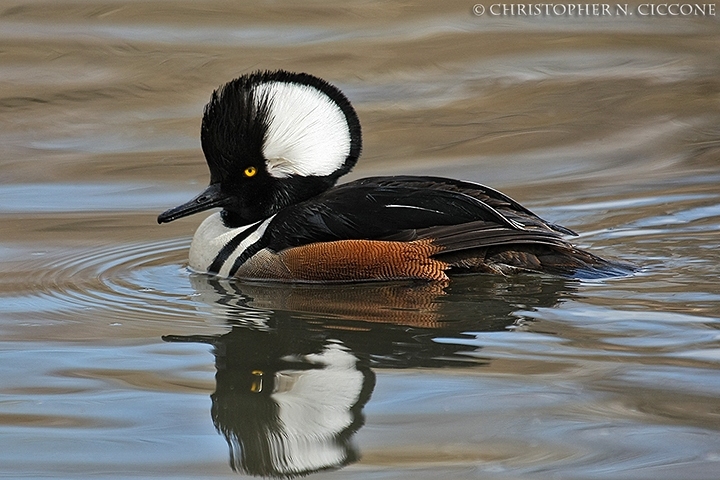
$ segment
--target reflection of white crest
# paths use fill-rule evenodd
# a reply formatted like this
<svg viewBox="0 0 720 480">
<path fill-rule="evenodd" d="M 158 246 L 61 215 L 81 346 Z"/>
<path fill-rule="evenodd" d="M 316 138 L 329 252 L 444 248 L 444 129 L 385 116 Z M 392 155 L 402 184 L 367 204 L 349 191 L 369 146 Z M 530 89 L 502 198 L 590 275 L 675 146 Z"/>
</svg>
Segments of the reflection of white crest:
<svg viewBox="0 0 720 480">
<path fill-rule="evenodd" d="M 305 370 L 282 370 L 275 374 L 275 389 L 271 396 L 278 406 L 278 431 L 267 432 L 274 447 L 274 469 L 281 474 L 289 474 L 314 471 L 345 464 L 348 449 L 337 439 L 343 432 L 351 427 L 355 420 L 352 407 L 359 402 L 365 376 L 356 367 L 357 359 L 340 344 L 330 341 L 321 353 L 304 356 L 304 360 L 322 367 Z"/>
</svg>

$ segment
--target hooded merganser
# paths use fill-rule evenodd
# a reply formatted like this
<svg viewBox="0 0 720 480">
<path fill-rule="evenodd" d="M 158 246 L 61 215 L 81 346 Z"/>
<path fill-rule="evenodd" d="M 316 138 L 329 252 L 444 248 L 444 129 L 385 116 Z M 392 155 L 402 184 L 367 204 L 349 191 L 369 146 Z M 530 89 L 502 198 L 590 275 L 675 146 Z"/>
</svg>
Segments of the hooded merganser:
<svg viewBox="0 0 720 480">
<path fill-rule="evenodd" d="M 484 185 L 452 179 L 422 176 L 393 176 L 365 178 L 335 187 L 336 181 L 356 164 L 361 151 L 361 129 L 357 114 L 341 90 L 310 74 L 281 71 L 266 71 L 244 75 L 216 89 L 204 111 L 200 139 L 210 172 L 210 185 L 193 200 L 158 215 L 159 224 L 216 207 L 223 209 L 209 216 L 196 231 L 190 248 L 189 263 L 193 270 L 242 279 L 312 282 L 341 282 L 408 279 L 447 281 L 447 274 L 483 272 L 505 274 L 526 271 L 573 275 L 583 272 L 607 272 L 621 267 L 571 245 L 561 235 L 576 235 L 572 230 L 545 221 L 504 194 Z"/>
</svg>

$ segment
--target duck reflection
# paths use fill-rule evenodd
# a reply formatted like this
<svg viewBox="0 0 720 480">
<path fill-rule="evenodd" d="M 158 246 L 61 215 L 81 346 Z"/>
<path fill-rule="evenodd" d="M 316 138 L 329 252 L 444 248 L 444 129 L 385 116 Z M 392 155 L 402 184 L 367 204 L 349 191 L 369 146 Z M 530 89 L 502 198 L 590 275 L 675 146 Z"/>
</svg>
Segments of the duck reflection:
<svg viewBox="0 0 720 480">
<path fill-rule="evenodd" d="M 230 448 L 230 464 L 233 470 L 256 476 L 289 478 L 323 470 L 339 468 L 357 460 L 360 456 L 351 438 L 364 423 L 363 408 L 370 398 L 375 385 L 375 375 L 370 368 L 475 367 L 489 362 L 477 354 L 474 332 L 502 330 L 525 321 L 521 313 L 536 306 L 551 307 L 572 289 L 570 281 L 536 276 L 513 280 L 479 277 L 459 278 L 446 288 L 430 285 L 397 284 L 337 286 L 255 285 L 193 275 L 191 280 L 203 304 L 216 311 L 232 327 L 228 333 L 214 336 L 165 336 L 167 342 L 201 342 L 213 345 L 216 365 L 216 389 L 212 396 L 212 416 L 215 427 L 226 439 Z"/>
</svg>

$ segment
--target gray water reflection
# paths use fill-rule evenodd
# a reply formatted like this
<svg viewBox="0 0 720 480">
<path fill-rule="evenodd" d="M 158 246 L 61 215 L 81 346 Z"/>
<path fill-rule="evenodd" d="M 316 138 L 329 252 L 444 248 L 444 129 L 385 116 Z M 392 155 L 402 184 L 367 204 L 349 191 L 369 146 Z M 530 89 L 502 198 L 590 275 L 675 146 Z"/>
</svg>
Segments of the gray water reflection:
<svg viewBox="0 0 720 480">
<path fill-rule="evenodd" d="M 451 478 L 716 479 L 720 460 L 720 423 L 717 412 L 720 383 L 720 300 L 717 283 L 720 260 L 720 30 L 717 17 L 475 17 L 470 2 L 257 2 L 136 0 L 0 1 L 0 476 L 11 478 L 243 478 L 228 467 L 227 441 L 213 426 L 211 393 L 218 390 L 222 406 L 238 404 L 214 376 L 250 381 L 215 357 L 206 343 L 164 343 L 160 336 L 170 334 L 230 344 L 281 336 L 273 321 L 304 338 L 316 331 L 315 353 L 327 350 L 355 366 L 344 370 L 351 379 L 368 370 L 376 376 L 372 396 L 362 408 L 363 427 L 350 427 L 334 463 L 359 459 L 338 471 L 309 475 L 313 478 Z M 421 292 L 349 290 L 344 296 L 241 285 L 222 294 L 196 280 L 186 269 L 189 239 L 202 217 L 157 227 L 156 213 L 189 197 L 209 181 L 198 138 L 202 109 L 216 86 L 251 70 L 276 68 L 313 73 L 341 87 L 356 107 L 363 125 L 365 151 L 352 177 L 392 174 L 449 176 L 496 186 L 542 216 L 580 232 L 579 246 L 605 257 L 633 262 L 645 268 L 635 276 L 559 286 L 556 302 L 525 279 L 457 279 L 444 296 Z M 261 439 L 244 425 L 226 429 L 230 437 Z M 349 394 L 342 405 L 363 404 L 362 395 Z M 483 332 L 484 310 L 498 313 Z M 217 423 L 232 424 L 233 407 Z"/>
<path fill-rule="evenodd" d="M 575 289 L 574 281 L 550 277 L 528 276 L 511 283 L 491 277 L 475 276 L 458 279 L 447 291 L 436 285 L 403 283 L 330 286 L 242 284 L 195 274 L 191 278 L 194 287 L 212 308 L 222 307 L 230 332 L 219 335 L 167 335 L 162 338 L 169 342 L 207 343 L 213 346 L 216 372 L 211 414 L 215 427 L 228 441 L 232 470 L 263 477 L 295 477 L 322 470 L 339 468 L 358 460 L 360 454 L 352 439 L 364 423 L 363 408 L 370 399 L 375 383 L 374 369 L 457 368 L 477 367 L 489 363 L 478 353 L 482 347 L 473 344 L 476 332 L 502 331 L 527 322 L 519 312 L 537 308 L 550 308 Z"/>
<path fill-rule="evenodd" d="M 502 331 L 523 321 L 517 310 L 538 307 L 551 307 L 572 290 L 571 281 L 553 278 L 528 277 L 508 288 L 508 284 L 492 278 L 475 277 L 455 282 L 450 293 L 438 286 L 404 283 L 348 287 L 314 286 L 246 285 L 197 275 L 192 277 L 194 286 L 210 306 L 226 308 L 226 322 L 233 327 L 229 333 L 213 336 L 164 336 L 166 342 L 205 342 L 213 346 L 217 371 L 215 392 L 211 395 L 213 424 L 225 437 L 230 448 L 230 465 L 235 470 L 258 476 L 294 477 L 322 470 L 338 468 L 358 460 L 360 454 L 351 439 L 364 422 L 363 408 L 370 398 L 375 384 L 374 368 L 458 368 L 482 365 L 487 361 L 473 354 L 480 348 L 456 342 L 475 338 L 468 331 Z"/>
</svg>

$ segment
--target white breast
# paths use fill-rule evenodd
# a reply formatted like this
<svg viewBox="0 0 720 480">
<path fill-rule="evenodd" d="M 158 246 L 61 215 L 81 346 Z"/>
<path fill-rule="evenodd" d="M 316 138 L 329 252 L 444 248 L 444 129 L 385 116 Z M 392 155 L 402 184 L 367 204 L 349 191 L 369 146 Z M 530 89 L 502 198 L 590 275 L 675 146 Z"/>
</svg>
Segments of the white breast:
<svg viewBox="0 0 720 480">
<path fill-rule="evenodd" d="M 258 241 L 262 236 L 273 217 L 252 224 L 230 229 L 224 225 L 219 211 L 211 215 L 202 222 L 195 233 L 190 247 L 189 258 L 189 266 L 194 270 L 205 273 L 213 263 L 218 255 L 225 246 L 237 236 L 250 229 L 255 230 L 240 242 L 223 263 L 218 271 L 218 275 L 226 277 L 230 276 L 230 270 L 237 259 L 246 249 Z"/>
</svg>

